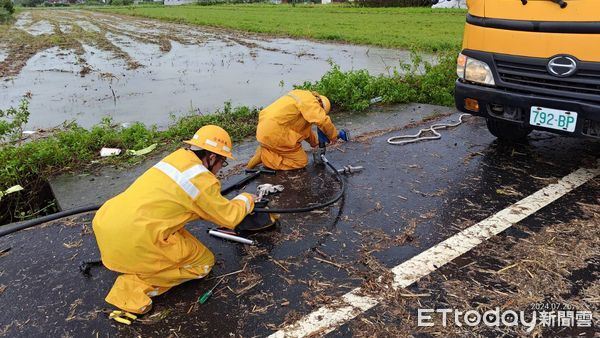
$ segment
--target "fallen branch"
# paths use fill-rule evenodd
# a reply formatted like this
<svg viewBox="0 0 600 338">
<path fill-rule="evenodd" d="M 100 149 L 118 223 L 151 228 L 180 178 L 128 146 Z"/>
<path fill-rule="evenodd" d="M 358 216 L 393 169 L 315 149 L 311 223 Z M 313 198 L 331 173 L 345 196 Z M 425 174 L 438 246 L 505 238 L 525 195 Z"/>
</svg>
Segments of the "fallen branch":
<svg viewBox="0 0 600 338">
<path fill-rule="evenodd" d="M 424 294 L 407 294 L 404 293 L 400 294 L 400 296 L 405 297 L 428 297 L 432 295 L 428 293 Z"/>
<path fill-rule="evenodd" d="M 495 272 L 498 274 L 501 273 L 518 265 L 520 263 L 516 263 L 511 265 L 510 265 L 503 268 Z"/>
<path fill-rule="evenodd" d="M 289 270 L 284 266 L 276 260 L 274 259 L 271 260 L 276 264 L 276 265 L 280 267 L 287 272 L 290 273 L 290 270 Z"/>
<path fill-rule="evenodd" d="M 256 282 L 242 289 L 235 292 L 236 293 L 238 298 L 248 291 L 256 286 L 262 282 L 262 280 L 258 281 L 256 281 Z"/>
<path fill-rule="evenodd" d="M 313 257 L 315 260 L 332 265 L 341 269 L 343 269 L 343 266 L 334 262 L 329 261 L 321 258 L 315 257 Z"/>
<path fill-rule="evenodd" d="M 238 274 L 245 271 L 245 269 L 247 265 L 247 262 L 241 270 L 240 270 L 229 273 L 228 273 L 221 275 L 213 277 L 207 279 L 207 281 L 210 280 L 216 279 L 224 277 L 233 275 Z"/>
</svg>

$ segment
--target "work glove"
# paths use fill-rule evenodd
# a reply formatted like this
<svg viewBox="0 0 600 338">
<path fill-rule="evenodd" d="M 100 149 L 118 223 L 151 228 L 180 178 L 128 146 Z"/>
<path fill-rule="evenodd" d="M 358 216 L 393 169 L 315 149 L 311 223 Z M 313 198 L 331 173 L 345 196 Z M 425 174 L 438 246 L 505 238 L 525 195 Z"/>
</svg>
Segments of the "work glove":
<svg viewBox="0 0 600 338">
<path fill-rule="evenodd" d="M 264 184 L 257 186 L 257 193 L 258 197 L 257 201 L 260 201 L 265 196 L 283 191 L 284 189 L 285 188 L 281 185 Z"/>
<path fill-rule="evenodd" d="M 338 133 L 338 139 L 345 140 L 343 141 L 348 142 L 349 138 L 349 132 L 347 130 L 343 129 L 340 129 Z"/>
</svg>

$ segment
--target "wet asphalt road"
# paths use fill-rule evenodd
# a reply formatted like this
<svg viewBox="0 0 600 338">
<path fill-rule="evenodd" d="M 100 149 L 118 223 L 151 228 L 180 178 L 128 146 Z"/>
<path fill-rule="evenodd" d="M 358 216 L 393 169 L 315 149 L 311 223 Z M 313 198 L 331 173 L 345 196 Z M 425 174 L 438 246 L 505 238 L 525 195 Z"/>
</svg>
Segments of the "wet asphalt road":
<svg viewBox="0 0 600 338">
<path fill-rule="evenodd" d="M 271 333 L 283 323 L 292 321 L 357 286 L 372 282 L 383 270 L 395 266 L 470 225 L 474 224 L 581 167 L 594 165 L 600 149 L 600 142 L 563 138 L 543 133 L 533 133 L 526 145 L 500 145 L 487 131 L 482 119 L 472 118 L 452 131 L 444 131 L 442 140 L 402 146 L 386 145 L 386 138 L 399 133 L 414 133 L 415 128 L 349 143 L 328 152 L 328 159 L 337 166 L 349 164 L 365 166 L 365 171 L 346 178 L 347 190 L 344 200 L 321 212 L 282 215 L 280 227 L 273 231 L 254 235 L 261 246 L 247 247 L 209 237 L 206 232 L 208 224 L 200 222 L 188 225 L 188 229 L 214 252 L 217 259 L 213 277 L 246 267 L 245 273 L 229 277 L 205 305 L 194 305 L 198 297 L 215 283 L 213 279 L 188 282 L 155 299 L 154 308 L 139 325 L 123 326 L 107 320 L 104 310 L 110 308 L 103 300 L 117 274 L 100 267 L 92 268 L 91 277 L 83 277 L 77 269 L 81 261 L 99 258 L 91 230 L 91 214 L 0 238 L 0 249 L 11 248 L 0 260 L 0 282 L 5 288 L 0 294 L 0 335 L 21 336 L 141 335 L 146 336 L 263 336 Z M 321 168 L 310 165 L 306 170 L 282 173 L 255 181 L 246 189 L 252 192 L 259 183 L 283 184 L 286 190 L 272 201 L 272 207 L 301 206 L 313 201 L 322 201 L 335 194 L 339 186 L 330 173 Z M 535 228 L 557 219 L 567 221 L 579 217 L 574 201 L 597 203 L 599 192 L 588 183 L 525 220 Z M 354 320 L 330 336 L 346 336 L 351 334 Z M 441 120 L 456 120 L 458 116 L 452 115 Z"/>
</svg>

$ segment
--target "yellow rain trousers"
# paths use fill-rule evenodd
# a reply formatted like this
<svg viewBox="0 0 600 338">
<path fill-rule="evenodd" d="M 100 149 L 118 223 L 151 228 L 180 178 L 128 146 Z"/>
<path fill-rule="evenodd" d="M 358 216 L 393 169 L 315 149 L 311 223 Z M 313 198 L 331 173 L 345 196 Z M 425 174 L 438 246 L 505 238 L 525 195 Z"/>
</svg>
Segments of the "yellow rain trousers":
<svg viewBox="0 0 600 338">
<path fill-rule="evenodd" d="M 308 158 L 300 143 L 305 140 L 313 147 L 318 146 L 318 139 L 316 133 L 312 131 L 311 124 L 315 124 L 332 140 L 337 139 L 337 131 L 330 118 L 312 93 L 306 90 L 294 90 L 277 100 L 260 112 L 256 137 L 260 144 L 253 158 L 248 163 L 247 168 L 253 168 L 262 162 L 266 167 L 277 170 L 287 170 L 303 168 L 308 164 Z"/>
<path fill-rule="evenodd" d="M 104 265 L 109 269 L 121 273 L 106 298 L 107 302 L 125 311 L 140 314 L 150 310 L 152 302 L 151 297 L 164 293 L 172 287 L 189 280 L 201 278 L 207 275 L 214 264 L 214 256 L 207 248 L 184 228 L 184 224 L 201 218 L 233 230 L 254 207 L 253 197 L 245 192 L 229 201 L 220 194 L 220 182 L 202 163 L 192 151 L 181 149 L 169 155 L 137 179 L 127 190 L 106 202 L 98 211 L 93 221 L 93 228 Z"/>
</svg>

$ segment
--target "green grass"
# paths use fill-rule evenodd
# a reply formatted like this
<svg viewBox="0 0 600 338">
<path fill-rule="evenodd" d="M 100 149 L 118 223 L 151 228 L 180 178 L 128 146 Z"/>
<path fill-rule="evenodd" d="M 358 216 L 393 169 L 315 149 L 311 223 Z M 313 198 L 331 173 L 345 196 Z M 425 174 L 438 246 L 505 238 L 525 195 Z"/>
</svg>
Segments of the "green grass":
<svg viewBox="0 0 600 338">
<path fill-rule="evenodd" d="M 112 8 L 104 7 L 94 9 L 107 12 L 152 18 L 166 21 L 226 28 L 282 36 L 286 36 L 381 46 L 385 47 L 409 49 L 432 52 L 450 49 L 454 50 L 460 47 L 465 19 L 466 10 L 418 8 L 363 8 L 334 5 L 304 5 L 300 6 L 259 4 L 245 5 L 234 5 L 151 7 L 145 6 L 116 7 Z"/>
</svg>

